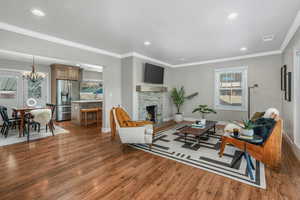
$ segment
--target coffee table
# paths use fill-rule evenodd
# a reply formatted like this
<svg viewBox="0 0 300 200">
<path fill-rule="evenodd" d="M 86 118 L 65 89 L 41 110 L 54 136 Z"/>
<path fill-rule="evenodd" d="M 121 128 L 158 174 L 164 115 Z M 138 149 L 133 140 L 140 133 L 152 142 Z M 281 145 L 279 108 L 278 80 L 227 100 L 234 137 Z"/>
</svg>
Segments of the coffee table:
<svg viewBox="0 0 300 200">
<path fill-rule="evenodd" d="M 208 139 L 209 137 L 209 133 L 213 132 L 214 134 L 216 131 L 216 126 L 217 122 L 215 121 L 207 121 L 205 127 L 201 128 L 193 128 L 192 125 L 187 125 L 179 129 L 178 128 L 178 132 L 184 135 L 185 137 L 185 144 L 186 142 L 187 135 L 194 135 L 197 139 L 198 137 L 198 143 L 200 143 L 200 141 L 205 135 L 205 139 Z"/>
</svg>

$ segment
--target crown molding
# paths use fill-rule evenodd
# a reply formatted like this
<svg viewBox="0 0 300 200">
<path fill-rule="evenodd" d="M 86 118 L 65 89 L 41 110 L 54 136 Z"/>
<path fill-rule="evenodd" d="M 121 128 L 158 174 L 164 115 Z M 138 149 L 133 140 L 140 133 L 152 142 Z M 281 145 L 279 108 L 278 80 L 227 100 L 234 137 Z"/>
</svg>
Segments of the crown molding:
<svg viewBox="0 0 300 200">
<path fill-rule="evenodd" d="M 40 62 L 44 64 L 59 63 L 69 65 L 81 64 L 81 68 L 88 70 L 92 70 L 100 72 L 104 71 L 103 70 L 103 66 L 91 64 L 83 63 L 79 61 L 75 61 L 60 59 L 58 58 L 48 57 L 37 55 L 33 55 L 19 52 L 0 49 L 0 55 L 7 55 L 11 56 L 16 59 L 16 60 L 21 59 L 21 61 L 30 62 L 32 62 L 32 58 L 33 56 Z"/>
<path fill-rule="evenodd" d="M 134 57 L 147 60 L 163 65 L 169 67 L 173 67 L 173 65 L 160 60 L 149 57 L 135 52 L 132 52 L 128 53 L 121 55 L 121 58 L 132 57 Z"/>
<path fill-rule="evenodd" d="M 262 52 L 261 53 L 251 54 L 240 56 L 225 58 L 210 60 L 197 62 L 181 64 L 177 65 L 173 65 L 173 67 L 184 67 L 198 65 L 208 64 L 215 63 L 230 61 L 246 59 L 251 58 L 260 57 L 264 56 L 277 55 L 283 53 L 279 50 L 276 51 Z"/>
<path fill-rule="evenodd" d="M 120 58 L 121 58 L 121 55 L 116 53 L 111 52 L 86 45 L 71 41 L 63 39 L 49 35 L 42 33 L 26 29 L 16 26 L 12 25 L 2 22 L 0 22 L 0 30 L 3 30 L 13 32 L 15 33 L 24 35 L 29 36 L 33 38 L 44 40 L 55 43 L 63 45 L 80 49 L 92 52 L 94 53 L 101 54 L 113 57 Z"/>
<path fill-rule="evenodd" d="M 287 33 L 287 34 L 281 46 L 280 50 L 283 52 L 288 45 L 291 40 L 297 31 L 300 26 L 300 12 L 299 10 L 288 32 Z"/>
</svg>

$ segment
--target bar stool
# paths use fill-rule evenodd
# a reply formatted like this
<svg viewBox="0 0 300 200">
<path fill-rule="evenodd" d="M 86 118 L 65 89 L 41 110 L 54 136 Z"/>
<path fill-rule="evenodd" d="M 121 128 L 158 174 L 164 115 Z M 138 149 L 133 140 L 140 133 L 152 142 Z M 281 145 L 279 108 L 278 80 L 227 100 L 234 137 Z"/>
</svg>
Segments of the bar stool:
<svg viewBox="0 0 300 200">
<path fill-rule="evenodd" d="M 89 124 L 96 123 L 98 128 L 100 122 L 103 120 L 101 120 L 102 112 L 102 108 L 88 108 L 84 109 L 81 109 L 80 111 L 81 125 L 83 125 L 83 122 L 86 128 L 88 125 Z M 96 116 L 95 118 L 97 119 L 89 119 L 88 116 L 90 114 L 92 114 Z"/>
</svg>

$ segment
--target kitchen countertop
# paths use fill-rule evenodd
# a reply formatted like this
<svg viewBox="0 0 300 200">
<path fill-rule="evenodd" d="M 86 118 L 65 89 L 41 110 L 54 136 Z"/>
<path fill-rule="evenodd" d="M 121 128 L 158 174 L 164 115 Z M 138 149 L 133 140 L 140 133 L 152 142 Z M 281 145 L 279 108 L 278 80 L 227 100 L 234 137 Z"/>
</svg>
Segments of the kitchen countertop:
<svg viewBox="0 0 300 200">
<path fill-rule="evenodd" d="M 78 100 L 76 101 L 72 101 L 72 103 L 94 103 L 103 102 L 103 100 Z"/>
</svg>

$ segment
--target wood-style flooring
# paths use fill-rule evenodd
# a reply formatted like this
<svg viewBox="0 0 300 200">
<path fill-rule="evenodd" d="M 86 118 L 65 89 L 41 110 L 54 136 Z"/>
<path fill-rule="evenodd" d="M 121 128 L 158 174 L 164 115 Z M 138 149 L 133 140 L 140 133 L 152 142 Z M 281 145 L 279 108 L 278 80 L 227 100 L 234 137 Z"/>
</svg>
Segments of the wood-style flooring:
<svg viewBox="0 0 300 200">
<path fill-rule="evenodd" d="M 201 199 L 206 200 L 217 199 L 228 200 L 233 199 L 244 200 L 251 199 L 255 200 L 300 199 L 300 165 L 285 142 L 283 146 L 283 155 L 282 168 L 279 173 L 266 168 L 267 190 L 259 189 L 221 176 L 138 150 L 128 147 L 123 150 L 122 146 L 118 140 L 112 142 L 109 134 L 102 133 L 96 128 L 83 128 L 67 123 L 60 123 L 64 128 L 70 130 L 70 134 L 62 134 L 28 143 L 21 143 L 0 148 L 0 199 L 24 200 L 29 199 L 48 200 L 65 199 L 73 200 L 90 199 L 139 199 L 143 200 L 152 199 L 177 199 L 181 200 L 192 199 Z"/>
</svg>

